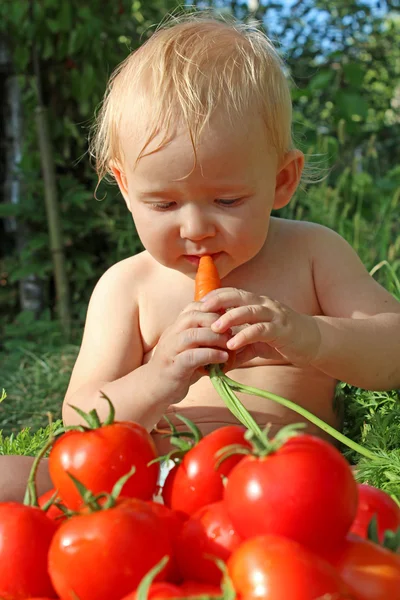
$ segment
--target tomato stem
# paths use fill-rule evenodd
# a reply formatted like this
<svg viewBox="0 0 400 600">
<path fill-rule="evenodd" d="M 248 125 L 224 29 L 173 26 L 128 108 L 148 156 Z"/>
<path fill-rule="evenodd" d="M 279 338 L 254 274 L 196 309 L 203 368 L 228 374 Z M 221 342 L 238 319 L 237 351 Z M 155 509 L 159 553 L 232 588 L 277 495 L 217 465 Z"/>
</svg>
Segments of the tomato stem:
<svg viewBox="0 0 400 600">
<path fill-rule="evenodd" d="M 48 416 L 50 428 L 50 432 L 48 441 L 46 443 L 41 449 L 35 458 L 28 478 L 27 486 L 23 502 L 23 505 L 39 507 L 37 490 L 36 483 L 36 476 L 39 465 L 41 460 L 53 444 L 55 439 L 54 434 L 52 428 L 52 417 L 51 413 L 48 413 Z"/>
<path fill-rule="evenodd" d="M 170 430 L 164 430 L 154 429 L 158 433 L 162 433 L 164 438 L 168 438 L 171 446 L 176 447 L 167 454 L 159 456 L 155 458 L 148 463 L 149 466 L 155 463 L 172 460 L 176 463 L 181 462 L 186 453 L 199 443 L 203 436 L 199 428 L 189 419 L 177 413 L 174 415 L 188 427 L 189 431 L 178 431 L 176 427 L 165 414 L 162 418 L 167 422 L 170 427 Z"/>
<path fill-rule="evenodd" d="M 85 486 L 82 482 L 69 472 L 67 470 L 66 472 L 76 487 L 86 507 L 90 508 L 91 512 L 95 512 L 109 509 L 114 507 L 123 487 L 128 480 L 136 471 L 136 467 L 133 465 L 129 472 L 120 478 L 115 484 L 111 492 L 112 493 L 103 492 L 95 496 L 92 491 Z M 105 497 L 107 501 L 102 504 L 99 501 Z"/>
<path fill-rule="evenodd" d="M 239 383 L 225 375 L 221 369 L 220 365 L 211 365 L 209 372 L 210 378 L 214 387 L 225 402 L 227 406 L 240 422 L 253 432 L 255 436 L 259 437 L 263 435 L 259 427 L 247 410 L 233 392 L 237 392 L 259 396 L 273 401 L 299 414 L 342 443 L 363 456 L 375 461 L 378 457 L 372 452 L 350 439 L 340 432 L 304 408 L 294 402 L 267 391 Z"/>
<path fill-rule="evenodd" d="M 102 427 L 114 424 L 115 420 L 115 410 L 113 404 L 110 399 L 105 393 L 101 391 L 101 398 L 105 399 L 109 406 L 109 414 L 102 424 L 96 409 L 91 409 L 88 413 L 84 411 L 80 408 L 76 406 L 69 404 L 69 405 L 87 424 L 87 426 L 81 426 L 81 425 L 69 427 L 65 429 L 71 430 L 75 430 L 84 431 L 88 429 L 93 430 L 98 429 Z"/>
<path fill-rule="evenodd" d="M 138 600 L 147 600 L 150 587 L 153 582 L 155 578 L 165 567 L 169 560 L 169 556 L 166 555 L 143 577 L 137 589 L 136 596 Z"/>
</svg>

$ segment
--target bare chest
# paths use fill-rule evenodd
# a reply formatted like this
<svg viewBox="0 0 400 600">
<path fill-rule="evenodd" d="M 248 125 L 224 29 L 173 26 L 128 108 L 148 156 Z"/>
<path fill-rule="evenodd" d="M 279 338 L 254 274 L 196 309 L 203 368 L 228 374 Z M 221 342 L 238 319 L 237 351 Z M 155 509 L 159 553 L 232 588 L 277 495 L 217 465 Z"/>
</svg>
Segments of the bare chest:
<svg viewBox="0 0 400 600">
<path fill-rule="evenodd" d="M 321 314 L 321 310 L 315 293 L 312 272 L 307 260 L 300 262 L 296 259 L 285 256 L 281 261 L 275 262 L 264 269 L 261 268 L 248 273 L 243 278 L 243 273 L 238 277 L 233 274 L 221 283 L 223 287 L 233 287 L 246 290 L 260 296 L 267 296 L 284 304 L 298 312 L 310 315 Z M 140 328 L 144 353 L 144 362 L 148 361 L 162 333 L 175 322 L 179 315 L 189 303 L 193 301 L 194 291 L 194 282 L 188 279 L 185 284 L 177 287 L 171 273 L 171 281 L 164 281 L 163 294 L 155 293 L 149 282 L 148 289 L 143 289 L 139 303 L 139 310 Z"/>
</svg>

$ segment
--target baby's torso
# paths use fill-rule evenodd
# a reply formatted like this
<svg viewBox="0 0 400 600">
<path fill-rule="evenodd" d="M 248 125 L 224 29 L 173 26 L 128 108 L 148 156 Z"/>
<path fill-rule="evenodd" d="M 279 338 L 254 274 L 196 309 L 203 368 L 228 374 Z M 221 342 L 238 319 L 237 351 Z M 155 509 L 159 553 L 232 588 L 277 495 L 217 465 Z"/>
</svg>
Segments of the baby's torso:
<svg viewBox="0 0 400 600">
<path fill-rule="evenodd" d="M 296 224 L 272 220 L 269 238 L 268 261 L 260 261 L 249 268 L 241 267 L 222 281 L 223 287 L 238 287 L 259 295 L 266 295 L 301 313 L 312 315 L 322 314 L 315 292 L 312 270 L 312 260 L 304 245 L 304 236 L 296 234 Z M 340 417 L 334 406 L 336 380 L 313 368 L 296 368 L 283 359 L 255 359 L 247 365 L 229 372 L 230 377 L 244 384 L 264 389 L 300 404 L 327 422 L 337 427 L 340 423 Z M 139 294 L 139 316 L 144 354 L 143 363 L 148 362 L 163 331 L 175 321 L 179 314 L 193 298 L 194 283 L 171 270 L 163 269 L 157 271 L 157 277 L 148 277 Z M 207 433 L 219 427 L 236 422 L 211 384 L 209 378 L 205 376 L 191 387 L 185 399 L 179 403 L 170 405 L 167 415 L 179 430 L 185 427 L 176 417 L 177 413 L 186 416 L 197 424 L 203 432 Z M 272 423 L 272 432 L 288 423 L 305 421 L 301 417 L 271 401 L 248 395 L 240 395 L 241 399 L 261 426 Z M 159 433 L 153 432 L 159 452 L 164 452 L 168 445 Z M 319 429 L 312 426 L 307 431 L 323 435 Z M 167 424 L 161 420 L 157 427 L 163 429 Z"/>
</svg>

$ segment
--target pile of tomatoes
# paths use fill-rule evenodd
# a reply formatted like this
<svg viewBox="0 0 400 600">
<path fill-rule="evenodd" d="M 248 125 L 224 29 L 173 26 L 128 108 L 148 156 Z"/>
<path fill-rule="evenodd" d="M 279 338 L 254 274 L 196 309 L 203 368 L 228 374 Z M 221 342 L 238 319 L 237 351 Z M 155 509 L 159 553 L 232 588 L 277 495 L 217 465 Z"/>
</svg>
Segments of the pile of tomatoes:
<svg viewBox="0 0 400 600">
<path fill-rule="evenodd" d="M 62 600 L 120 600 L 178 598 L 219 598 L 245 600 L 400 600 L 400 555 L 366 539 L 369 522 L 374 517 L 380 542 L 386 530 L 397 531 L 400 526 L 400 510 L 395 502 L 382 491 L 356 483 L 349 465 L 337 449 L 325 441 L 307 434 L 279 435 L 272 441 L 253 440 L 242 427 L 234 425 L 221 428 L 202 438 L 193 434 L 173 436 L 179 450 L 162 489 L 158 488 L 160 465 L 151 436 L 138 424 L 109 420 L 105 424 L 69 431 L 59 436 L 50 450 L 49 466 L 54 489 L 39 500 L 39 505 L 14 503 L 0 503 L 0 598 L 6 600 L 58 598 Z"/>
</svg>

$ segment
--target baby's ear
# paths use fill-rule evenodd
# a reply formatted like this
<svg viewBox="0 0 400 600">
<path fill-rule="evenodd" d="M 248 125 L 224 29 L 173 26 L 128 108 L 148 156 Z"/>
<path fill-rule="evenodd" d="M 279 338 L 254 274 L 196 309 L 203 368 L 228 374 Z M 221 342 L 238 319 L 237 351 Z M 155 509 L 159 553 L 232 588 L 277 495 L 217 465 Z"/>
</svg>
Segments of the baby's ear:
<svg viewBox="0 0 400 600">
<path fill-rule="evenodd" d="M 282 208 L 287 205 L 298 187 L 304 165 L 304 154 L 299 150 L 295 149 L 287 152 L 281 160 L 277 171 L 275 194 L 273 208 L 278 209 Z"/>
<path fill-rule="evenodd" d="M 126 203 L 128 210 L 131 210 L 130 205 L 128 189 L 128 183 L 127 178 L 124 172 L 119 164 L 113 163 L 110 167 L 113 174 Z"/>
</svg>

